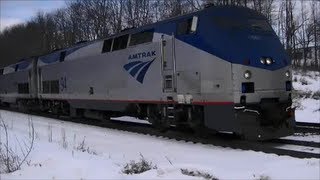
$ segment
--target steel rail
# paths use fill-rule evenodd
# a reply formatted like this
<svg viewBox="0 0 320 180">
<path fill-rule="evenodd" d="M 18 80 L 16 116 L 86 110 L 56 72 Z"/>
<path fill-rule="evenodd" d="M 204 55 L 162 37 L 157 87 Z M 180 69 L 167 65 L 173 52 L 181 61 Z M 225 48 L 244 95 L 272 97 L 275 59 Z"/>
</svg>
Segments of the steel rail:
<svg viewBox="0 0 320 180">
<path fill-rule="evenodd" d="M 287 139 L 276 139 L 268 141 L 270 142 L 282 144 L 285 144 L 296 145 L 309 147 L 320 148 L 320 142 L 304 141 L 299 140 Z"/>
</svg>

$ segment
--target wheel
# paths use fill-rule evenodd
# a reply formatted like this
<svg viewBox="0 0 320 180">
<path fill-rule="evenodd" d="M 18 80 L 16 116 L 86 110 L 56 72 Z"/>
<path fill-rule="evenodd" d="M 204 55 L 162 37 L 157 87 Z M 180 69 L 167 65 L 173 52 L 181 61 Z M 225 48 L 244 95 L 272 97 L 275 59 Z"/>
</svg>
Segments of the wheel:
<svg viewBox="0 0 320 180">
<path fill-rule="evenodd" d="M 168 128 L 169 126 L 167 124 L 165 119 L 162 115 L 161 111 L 161 107 L 154 105 L 156 106 L 150 105 L 152 106 L 148 106 L 147 112 L 148 116 L 148 120 L 155 128 L 161 132 L 165 132 Z"/>
<path fill-rule="evenodd" d="M 17 103 L 18 109 L 19 111 L 27 113 L 28 112 L 26 106 L 25 107 L 25 102 L 23 100 L 19 100 Z"/>
<path fill-rule="evenodd" d="M 208 129 L 205 127 L 204 122 L 203 111 L 201 107 L 189 107 L 188 109 L 188 113 L 192 115 L 188 118 L 188 123 L 190 127 L 194 132 L 197 135 L 195 136 L 204 137 L 208 137 L 209 133 L 208 134 Z"/>
</svg>

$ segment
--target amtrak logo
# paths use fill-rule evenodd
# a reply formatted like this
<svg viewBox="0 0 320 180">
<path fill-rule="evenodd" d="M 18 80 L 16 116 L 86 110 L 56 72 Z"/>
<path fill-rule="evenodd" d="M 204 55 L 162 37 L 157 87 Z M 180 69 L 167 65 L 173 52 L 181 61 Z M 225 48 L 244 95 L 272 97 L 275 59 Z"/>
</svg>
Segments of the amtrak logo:
<svg viewBox="0 0 320 180">
<path fill-rule="evenodd" d="M 146 74 L 146 73 L 150 66 L 156 58 L 155 58 L 152 60 L 144 62 L 140 61 L 135 61 L 128 63 L 123 66 L 124 69 L 129 72 L 129 73 L 132 77 L 136 78 L 136 80 L 142 84 L 143 84 L 144 78 Z"/>
</svg>

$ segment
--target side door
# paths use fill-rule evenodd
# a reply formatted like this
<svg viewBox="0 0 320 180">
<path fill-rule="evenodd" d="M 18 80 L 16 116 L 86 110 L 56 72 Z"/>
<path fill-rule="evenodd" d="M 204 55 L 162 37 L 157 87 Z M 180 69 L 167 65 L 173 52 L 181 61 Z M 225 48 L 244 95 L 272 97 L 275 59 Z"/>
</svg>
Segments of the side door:
<svg viewBox="0 0 320 180">
<path fill-rule="evenodd" d="M 169 38 L 164 38 L 164 34 L 163 36 L 162 34 L 160 44 L 161 57 L 161 61 L 162 83 L 163 92 L 166 93 L 176 92 L 176 77 L 175 79 L 176 73 L 176 69 L 174 43 L 174 35 L 167 37 Z"/>
<path fill-rule="evenodd" d="M 37 69 L 38 69 L 37 65 L 37 61 L 38 61 L 37 57 L 32 60 L 32 67 L 29 71 L 29 82 L 30 92 L 29 92 L 32 98 L 37 98 L 38 92 L 38 74 Z"/>
</svg>

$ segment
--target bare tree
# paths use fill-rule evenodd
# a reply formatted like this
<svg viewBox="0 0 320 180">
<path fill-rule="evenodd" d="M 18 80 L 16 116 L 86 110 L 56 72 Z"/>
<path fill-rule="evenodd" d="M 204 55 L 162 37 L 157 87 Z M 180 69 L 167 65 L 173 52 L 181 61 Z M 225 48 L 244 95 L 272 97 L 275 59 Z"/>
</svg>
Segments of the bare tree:
<svg viewBox="0 0 320 180">
<path fill-rule="evenodd" d="M 124 0 L 110 0 L 110 18 L 111 32 L 114 33 L 120 32 L 124 26 L 123 24 L 123 20 L 124 4 Z"/>
<path fill-rule="evenodd" d="M 285 42 L 286 46 L 285 46 L 290 57 L 292 58 L 296 48 L 295 43 L 295 33 L 296 29 L 293 15 L 294 5 L 292 1 L 290 0 L 286 0 L 285 3 L 285 35 L 286 37 Z"/>
<path fill-rule="evenodd" d="M 53 21 L 56 25 L 56 39 L 55 48 L 57 49 L 66 47 L 71 44 L 75 42 L 75 37 L 77 34 L 77 32 L 69 33 L 74 27 L 72 21 L 68 18 L 66 13 L 66 9 L 60 9 L 51 15 L 53 15 Z"/>
<path fill-rule="evenodd" d="M 70 25 L 71 25 L 70 29 L 68 29 L 67 33 L 71 32 L 71 34 L 67 34 L 73 44 L 78 41 L 89 40 L 95 39 L 92 36 L 90 22 L 86 21 L 88 20 L 86 16 L 87 15 L 85 11 L 86 8 L 82 0 L 78 0 L 76 1 L 71 1 L 69 2 L 67 12 L 66 19 L 70 21 Z"/>
<path fill-rule="evenodd" d="M 196 0 L 169 0 L 165 1 L 159 0 L 155 0 L 152 7 L 154 8 L 155 17 L 156 21 L 165 19 L 192 12 L 201 8 L 202 4 L 206 4 L 206 0 L 201 2 Z"/>
<path fill-rule="evenodd" d="M 278 35 L 280 40 L 283 45 L 285 44 L 285 37 L 284 39 L 285 35 L 285 16 L 284 12 L 285 6 L 285 2 L 281 2 L 283 3 L 280 3 L 278 12 L 277 21 L 277 35 Z"/>
<path fill-rule="evenodd" d="M 125 23 L 128 27 L 138 27 L 147 24 L 152 23 L 152 21 L 153 17 L 151 11 L 150 13 L 151 5 L 151 1 L 149 0 L 126 0 L 125 3 L 124 11 L 125 11 L 124 15 Z"/>
<path fill-rule="evenodd" d="M 319 63 L 320 59 L 318 56 L 319 41 L 320 31 L 320 19 L 319 21 L 320 16 L 320 12 L 319 10 L 320 6 L 320 2 L 317 2 L 314 0 L 310 3 L 311 5 L 311 15 L 312 31 L 314 46 L 314 66 L 317 68 L 319 68 Z"/>
<path fill-rule="evenodd" d="M 190 7 L 191 11 L 195 11 L 200 10 L 202 6 L 202 2 L 199 0 L 187 0 L 188 4 L 190 4 Z"/>
<path fill-rule="evenodd" d="M 279 1 L 275 0 L 75 0 L 71 1 L 66 1 L 67 7 L 59 9 L 54 12 L 46 14 L 42 12 L 37 13 L 34 18 L 25 24 L 18 25 L 3 31 L 0 35 L 0 43 L 1 57 L 5 60 L 7 60 L 6 64 L 13 63 L 25 57 L 34 56 L 44 54 L 60 48 L 65 48 L 74 44 L 79 41 L 88 40 L 100 39 L 119 32 L 124 28 L 137 27 L 168 18 L 195 11 L 205 7 L 208 4 L 215 6 L 223 5 L 244 6 L 255 10 L 265 15 L 271 25 L 276 26 L 277 34 L 291 58 L 294 59 L 294 65 L 298 64 L 296 57 L 293 56 L 297 50 L 297 46 L 302 44 L 304 40 L 308 40 L 312 42 L 306 42 L 309 46 L 313 41 L 316 50 L 319 45 L 319 21 L 320 17 L 318 9 L 320 9 L 318 1 L 314 0 L 312 2 L 311 17 L 304 16 L 311 21 L 306 23 L 302 23 L 301 17 L 294 13 L 296 0 L 283 0 Z M 319 64 L 319 55 L 318 51 L 314 51 L 316 58 L 314 63 Z M 312 20 L 313 25 L 309 25 Z M 11 49 L 15 49 L 14 53 Z"/>
<path fill-rule="evenodd" d="M 300 3 L 300 8 L 301 6 L 300 13 L 300 27 L 298 30 L 297 38 L 298 40 L 299 46 L 302 48 L 303 52 L 303 68 L 306 68 L 307 64 L 307 56 L 310 50 L 309 45 L 312 39 L 312 25 L 309 20 L 307 11 L 305 10 L 306 6 L 305 8 L 306 5 L 303 0 L 301 0 Z"/>
<path fill-rule="evenodd" d="M 107 1 L 108 0 L 98 0 L 94 1 L 82 0 L 77 2 L 82 5 L 79 6 L 83 7 L 84 18 L 83 18 L 90 28 L 91 29 L 88 29 L 90 36 L 90 40 L 92 39 L 96 39 L 108 36 L 109 34 L 108 23 L 107 18 L 110 13 L 109 11 L 110 5 Z"/>
</svg>

